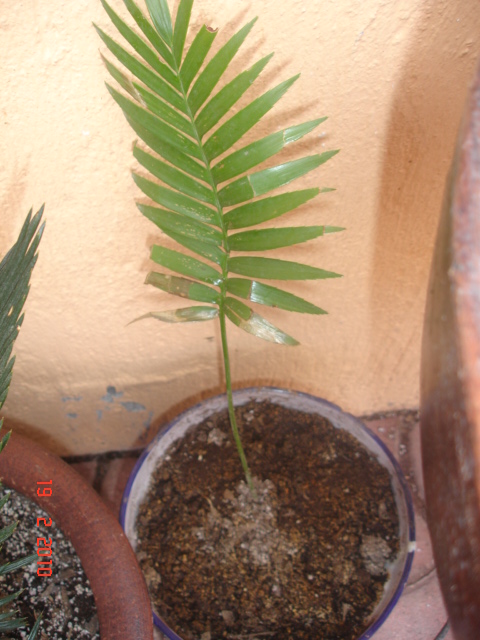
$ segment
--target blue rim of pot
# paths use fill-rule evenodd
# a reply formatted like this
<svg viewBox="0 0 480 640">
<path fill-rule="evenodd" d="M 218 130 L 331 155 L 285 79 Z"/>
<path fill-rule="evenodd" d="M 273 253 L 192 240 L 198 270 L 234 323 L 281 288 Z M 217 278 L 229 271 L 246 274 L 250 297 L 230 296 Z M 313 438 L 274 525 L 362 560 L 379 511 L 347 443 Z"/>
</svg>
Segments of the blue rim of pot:
<svg viewBox="0 0 480 640">
<path fill-rule="evenodd" d="M 356 640 L 369 640 L 383 624 L 389 616 L 400 598 L 407 583 L 413 561 L 415 549 L 415 523 L 413 502 L 409 488 L 400 465 L 390 450 L 380 438 L 357 418 L 351 414 L 342 410 L 338 405 L 308 393 L 274 387 L 249 387 L 233 391 L 234 398 L 240 394 L 252 394 L 256 392 L 268 392 L 304 398 L 343 414 L 355 422 L 358 427 L 380 448 L 389 460 L 398 479 L 405 502 L 408 524 L 408 548 L 402 573 L 396 588 L 390 599 L 381 613 Z M 162 428 L 140 456 L 130 475 L 123 494 L 119 517 L 120 524 L 125 532 L 126 526 L 126 516 L 130 495 L 137 475 L 149 454 L 159 441 L 180 421 L 187 415 L 200 408 L 207 402 L 219 400 L 226 397 L 224 393 L 203 400 L 184 411 Z M 185 640 L 177 634 L 160 618 L 152 608 L 154 623 L 170 640 Z"/>
</svg>

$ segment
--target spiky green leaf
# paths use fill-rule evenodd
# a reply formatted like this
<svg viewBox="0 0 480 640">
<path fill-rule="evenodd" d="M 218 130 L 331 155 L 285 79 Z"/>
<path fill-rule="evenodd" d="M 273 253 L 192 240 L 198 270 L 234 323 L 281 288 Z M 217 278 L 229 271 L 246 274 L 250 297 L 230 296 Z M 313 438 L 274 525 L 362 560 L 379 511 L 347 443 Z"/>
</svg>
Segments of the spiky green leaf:
<svg viewBox="0 0 480 640">
<path fill-rule="evenodd" d="M 31 554 L 31 555 L 14 561 L 3 564 L 0 568 L 0 576 L 15 572 L 17 570 L 22 567 L 32 563 L 36 561 L 38 557 L 37 554 Z"/>
<path fill-rule="evenodd" d="M 228 278 L 227 285 L 227 291 L 232 294 L 252 302 L 278 308 L 289 311 L 303 313 L 316 314 L 314 315 L 326 314 L 327 312 L 313 304 L 295 295 L 266 284 L 241 278 Z"/>
<path fill-rule="evenodd" d="M 118 15 L 105 0 L 101 0 L 103 6 L 113 23 L 124 38 L 141 57 L 160 75 L 170 84 L 178 90 L 180 90 L 180 83 L 177 75 L 172 70 L 172 69 L 160 61 L 157 53 L 140 38 L 135 31 L 130 28 Z"/>
<path fill-rule="evenodd" d="M 259 75 L 273 55 L 272 53 L 259 61 L 248 70 L 240 74 L 213 97 L 201 111 L 195 121 L 196 128 L 200 137 L 203 137 L 211 128 L 217 124 L 220 120 L 248 89 Z"/>
<path fill-rule="evenodd" d="M 109 36 L 100 28 L 96 26 L 96 30 L 110 51 L 127 69 L 153 91 L 174 107 L 184 112 L 186 110 L 184 101 L 180 94 L 154 70 L 136 58 Z"/>
<path fill-rule="evenodd" d="M 158 264 L 183 275 L 195 278 L 209 284 L 219 285 L 221 282 L 221 274 L 214 268 L 196 259 L 174 250 L 169 249 L 154 244 L 151 253 L 151 259 Z"/>
<path fill-rule="evenodd" d="M 18 523 L 17 522 L 13 522 L 0 530 L 0 545 L 8 539 L 15 531 L 18 525 Z"/>
<path fill-rule="evenodd" d="M 271 229 L 253 230 L 234 234 L 229 237 L 229 246 L 231 250 L 238 251 L 261 251 L 268 250 L 295 245 L 323 235 L 325 232 L 325 226 L 313 226 L 309 227 L 289 227 L 278 229 Z"/>
<path fill-rule="evenodd" d="M 267 113 L 280 99 L 300 76 L 298 75 L 283 82 L 258 98 L 242 109 L 217 129 L 211 137 L 205 142 L 204 149 L 206 156 L 210 161 L 229 149 Z"/>
<path fill-rule="evenodd" d="M 42 614 L 40 613 L 37 618 L 35 623 L 27 639 L 28 640 L 35 640 L 37 637 L 39 631 L 42 618 Z"/>
<path fill-rule="evenodd" d="M 133 0 L 123 0 L 124 3 L 137 24 L 144 34 L 166 62 L 172 68 L 176 65 L 171 51 L 145 16 Z"/>
<path fill-rule="evenodd" d="M 150 181 L 134 173 L 133 177 L 138 187 L 149 197 L 157 203 L 175 212 L 186 215 L 187 217 L 211 224 L 218 224 L 217 212 L 198 201 L 179 192 L 168 189 Z"/>
<path fill-rule="evenodd" d="M 14 601 L 23 591 L 23 589 L 20 590 L 14 593 L 0 598 L 0 607 L 6 606 L 8 604 Z"/>
<path fill-rule="evenodd" d="M 0 443 L 0 453 L 1 453 L 7 444 L 11 436 L 11 430 L 10 430 L 1 438 Z M 3 424 L 3 417 L 0 422 L 0 429 Z M 0 486 L 1 488 L 1 484 L 0 482 Z"/>
<path fill-rule="evenodd" d="M 176 129 L 165 122 L 158 117 L 124 96 L 107 84 L 107 87 L 112 96 L 122 109 L 128 118 L 139 124 L 139 125 L 159 138 L 165 143 L 178 149 L 182 152 L 196 158 L 202 157 L 196 143 Z"/>
<path fill-rule="evenodd" d="M 330 151 L 323 153 L 310 156 L 284 163 L 280 165 L 245 176 L 230 183 L 220 190 L 218 194 L 219 200 L 223 207 L 230 206 L 244 202 L 285 185 L 315 169 L 337 153 L 337 151 Z"/>
<path fill-rule="evenodd" d="M 145 152 L 136 145 L 133 150 L 133 155 L 143 167 L 166 184 L 176 190 L 181 191 L 186 195 L 201 201 L 215 206 L 215 197 L 213 191 L 204 184 L 194 179 L 168 164 Z"/>
<path fill-rule="evenodd" d="M 169 236 L 181 245 L 195 253 L 220 266 L 222 270 L 226 267 L 227 255 L 221 248 L 212 244 L 191 238 L 182 233 L 166 232 Z"/>
<path fill-rule="evenodd" d="M 203 63 L 210 49 L 217 34 L 217 30 L 207 27 L 205 24 L 197 34 L 185 57 L 183 64 L 180 71 L 180 76 L 185 93 L 188 90 L 193 80 Z"/>
<path fill-rule="evenodd" d="M 147 276 L 145 283 L 177 296 L 199 302 L 214 304 L 218 304 L 220 299 L 217 291 L 206 285 L 176 276 L 167 275 L 156 272 L 150 272 Z"/>
<path fill-rule="evenodd" d="M 292 346 L 299 345 L 298 341 L 278 328 L 238 300 L 227 297 L 225 310 L 228 318 L 237 326 L 243 330 L 257 337 L 270 342 Z"/>
<path fill-rule="evenodd" d="M 5 505 L 9 500 L 10 498 L 10 492 L 6 493 L 5 494 L 0 500 L 0 510 L 2 510 Z M 0 484 L 0 488 L 2 488 L 1 482 Z"/>
<path fill-rule="evenodd" d="M 211 245 L 219 246 L 222 241 L 222 235 L 220 231 L 210 226 L 189 218 L 184 215 L 137 203 L 137 206 L 144 216 L 153 222 L 163 231 L 168 234 L 181 234 L 192 239 Z"/>
<path fill-rule="evenodd" d="M 167 144 L 164 140 L 151 130 L 149 130 L 127 115 L 127 120 L 132 128 L 143 141 L 154 151 L 177 168 L 179 168 L 190 175 L 204 181 L 208 180 L 206 169 L 192 158 L 184 153 L 178 148 Z"/>
<path fill-rule="evenodd" d="M 249 170 L 281 151 L 287 145 L 299 139 L 310 132 L 328 118 L 324 117 L 312 121 L 284 129 L 284 130 L 254 142 L 232 153 L 217 163 L 212 170 L 212 175 L 216 184 L 223 182 Z"/>
<path fill-rule="evenodd" d="M 181 113 L 136 82 L 132 81 L 123 74 L 118 68 L 102 55 L 103 62 L 111 75 L 123 89 L 145 108 L 149 110 L 155 115 L 168 124 L 169 124 L 191 137 L 195 135 L 195 132 L 192 123 Z"/>
<path fill-rule="evenodd" d="M 265 279 L 286 280 L 300 280 L 321 279 L 341 277 L 339 274 L 314 267 L 295 262 L 259 257 L 236 257 L 228 259 L 228 265 L 229 271 L 237 274 L 255 278 Z"/>
<path fill-rule="evenodd" d="M 172 107 L 152 93 L 136 83 L 132 83 L 137 93 L 139 102 L 152 113 L 168 124 L 170 124 L 177 129 L 191 138 L 195 136 L 195 131 L 191 122 L 181 113 L 172 108 Z M 186 145 L 182 141 L 182 149 Z M 195 152 L 192 156 L 197 157 Z"/>
<path fill-rule="evenodd" d="M 173 34 L 171 17 L 168 5 L 166 0 L 146 0 L 146 5 L 155 28 L 167 45 L 171 45 L 172 43 Z"/>
<path fill-rule="evenodd" d="M 10 616 L 5 617 L 4 613 L 4 619 L 0 619 L 0 632 L 4 633 L 16 629 L 21 628 L 25 626 L 27 622 L 26 618 L 14 618 L 17 612 L 11 612 Z"/>
<path fill-rule="evenodd" d="M 186 248 L 199 255 L 217 264 L 223 269 L 226 264 L 226 255 L 219 245 L 219 231 L 208 226 L 189 219 L 183 215 L 137 203 L 137 206 L 144 215 L 153 222 L 167 235 Z"/>
<path fill-rule="evenodd" d="M 190 307 L 158 312 L 150 312 L 141 316 L 130 323 L 129 324 L 143 319 L 152 318 L 168 323 L 183 323 L 207 321 L 218 317 L 218 308 L 205 306 L 196 306 L 194 307 Z"/>
<path fill-rule="evenodd" d="M 293 210 L 317 196 L 320 192 L 318 188 L 295 191 L 255 201 L 228 211 L 224 216 L 223 220 L 229 229 L 238 229 L 256 225 L 280 216 Z"/>
<path fill-rule="evenodd" d="M 8 336 L 8 341 L 2 340 L 2 348 L 0 354 L 0 408 L 6 397 L 11 378 L 13 363 L 11 356 L 13 344 L 23 320 L 22 309 L 28 293 L 31 273 L 37 259 L 37 249 L 45 226 L 41 222 L 44 206 L 32 218 L 32 211 L 30 211 L 24 223 L 18 239 L 14 245 L 0 263 L 0 336 Z M 2 449 L 6 442 L 5 437 L 2 441 Z"/>
<path fill-rule="evenodd" d="M 256 18 L 241 29 L 223 46 L 202 71 L 193 85 L 188 98 L 189 105 L 192 113 L 195 115 L 199 109 L 209 96 L 220 78 L 235 55 L 256 21 Z"/>
<path fill-rule="evenodd" d="M 174 56 L 178 66 L 180 66 L 182 58 L 184 46 L 192 9 L 193 0 L 181 0 L 179 6 L 175 23 L 173 38 L 173 48 Z"/>
</svg>

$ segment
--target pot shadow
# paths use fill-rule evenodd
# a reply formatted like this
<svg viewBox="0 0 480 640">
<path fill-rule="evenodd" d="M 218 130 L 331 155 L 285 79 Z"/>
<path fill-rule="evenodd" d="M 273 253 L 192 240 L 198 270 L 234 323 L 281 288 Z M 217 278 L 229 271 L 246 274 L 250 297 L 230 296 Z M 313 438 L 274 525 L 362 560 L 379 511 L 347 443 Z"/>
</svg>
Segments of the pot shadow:
<svg viewBox="0 0 480 640">
<path fill-rule="evenodd" d="M 364 389 L 374 389 L 377 380 L 383 379 L 383 398 L 398 398 L 398 383 L 403 379 L 408 381 L 419 376 L 421 335 L 430 262 L 445 183 L 454 149 L 457 132 L 480 46 L 480 5 L 472 0 L 455 0 L 430 7 L 426 6 L 415 30 L 393 98 L 382 166 L 381 187 L 378 199 L 369 295 L 370 331 L 370 348 L 365 366 Z"/>
</svg>

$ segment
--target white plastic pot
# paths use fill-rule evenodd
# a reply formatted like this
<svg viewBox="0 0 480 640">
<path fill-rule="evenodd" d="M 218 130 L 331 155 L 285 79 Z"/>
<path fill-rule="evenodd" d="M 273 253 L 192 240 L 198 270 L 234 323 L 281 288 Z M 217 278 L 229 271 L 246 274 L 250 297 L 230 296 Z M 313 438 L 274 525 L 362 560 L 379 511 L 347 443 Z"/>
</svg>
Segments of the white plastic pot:
<svg viewBox="0 0 480 640">
<path fill-rule="evenodd" d="M 285 407 L 309 413 L 319 414 L 329 420 L 335 427 L 349 432 L 386 468 L 389 474 L 399 516 L 399 529 L 400 550 L 396 558 L 389 567 L 389 578 L 384 587 L 383 595 L 370 617 L 368 629 L 357 640 L 366 640 L 372 637 L 388 616 L 397 602 L 406 584 L 413 559 L 415 544 L 414 512 L 411 497 L 402 472 L 396 460 L 383 443 L 355 417 L 342 411 L 339 407 L 326 401 L 307 394 L 280 389 L 268 388 L 250 388 L 234 392 L 234 405 L 239 406 L 253 400 L 261 402 L 266 400 Z M 190 429 L 199 424 L 211 415 L 226 408 L 227 402 L 226 396 L 222 395 L 206 400 L 186 411 L 165 427 L 152 442 L 139 459 L 129 479 L 124 493 L 120 517 L 120 521 L 131 544 L 135 550 L 137 543 L 135 524 L 139 507 L 146 498 L 149 489 L 151 476 L 172 443 L 183 436 Z M 154 622 L 170 640 L 182 640 L 154 611 Z"/>
</svg>

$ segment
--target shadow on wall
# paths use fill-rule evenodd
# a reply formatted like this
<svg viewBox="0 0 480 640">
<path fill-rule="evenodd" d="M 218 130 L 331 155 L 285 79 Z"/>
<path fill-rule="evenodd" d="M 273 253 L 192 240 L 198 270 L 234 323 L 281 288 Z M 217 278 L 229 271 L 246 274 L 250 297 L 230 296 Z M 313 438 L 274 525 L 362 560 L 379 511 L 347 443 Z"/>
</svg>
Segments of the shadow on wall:
<svg viewBox="0 0 480 640">
<path fill-rule="evenodd" d="M 372 267 L 370 300 L 372 340 L 368 368 L 374 381 L 380 370 L 388 376 L 387 389 L 393 389 L 403 377 L 419 376 L 421 335 L 430 263 L 444 188 L 452 157 L 465 102 L 480 50 L 480 5 L 477 0 L 442 0 L 438 2 L 427 2 L 414 34 L 393 99 L 385 146 L 375 234 L 375 250 Z M 384 364 L 392 350 L 399 354 L 395 366 L 386 372 Z"/>
</svg>

